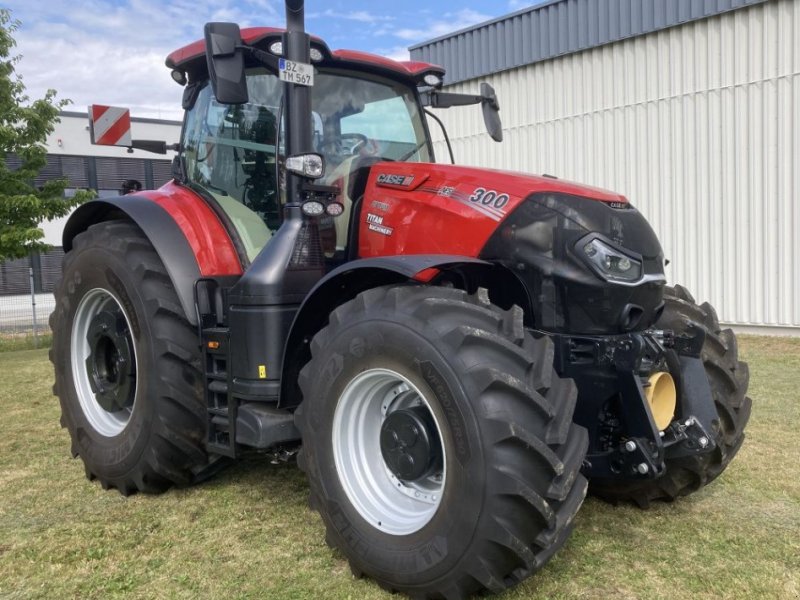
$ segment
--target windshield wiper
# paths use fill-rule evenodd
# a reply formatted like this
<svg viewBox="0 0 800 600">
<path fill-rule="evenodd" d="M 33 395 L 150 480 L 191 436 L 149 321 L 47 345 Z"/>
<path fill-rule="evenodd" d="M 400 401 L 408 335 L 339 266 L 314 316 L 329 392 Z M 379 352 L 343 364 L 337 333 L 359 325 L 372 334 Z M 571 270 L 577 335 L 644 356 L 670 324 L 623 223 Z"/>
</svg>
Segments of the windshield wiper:
<svg viewBox="0 0 800 600">
<path fill-rule="evenodd" d="M 419 151 L 423 147 L 427 144 L 427 140 L 425 140 L 410 151 L 401 157 L 396 160 L 399 162 L 403 162 L 405 161 Z"/>
</svg>

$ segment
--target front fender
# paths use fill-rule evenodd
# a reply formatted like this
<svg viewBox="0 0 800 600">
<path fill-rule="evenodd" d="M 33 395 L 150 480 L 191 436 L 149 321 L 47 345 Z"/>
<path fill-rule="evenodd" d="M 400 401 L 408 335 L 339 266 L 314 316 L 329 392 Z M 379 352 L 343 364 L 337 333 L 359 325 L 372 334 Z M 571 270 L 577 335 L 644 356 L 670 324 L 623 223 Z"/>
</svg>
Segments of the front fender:
<svg viewBox="0 0 800 600">
<path fill-rule="evenodd" d="M 65 252 L 71 251 L 74 237 L 96 223 L 124 217 L 134 222 L 149 239 L 164 265 L 172 281 L 187 319 L 195 326 L 198 322 L 195 308 L 194 285 L 199 278 L 204 277 L 241 274 L 241 265 L 230 238 L 224 228 L 210 208 L 190 192 L 176 186 L 166 186 L 160 191 L 94 200 L 81 206 L 71 215 L 63 230 L 62 243 Z"/>
<path fill-rule="evenodd" d="M 310 357 L 309 344 L 312 337 L 327 324 L 329 314 L 338 306 L 352 299 L 365 290 L 384 285 L 396 284 L 412 280 L 428 282 L 441 270 L 467 265 L 490 266 L 488 262 L 470 257 L 454 255 L 411 255 L 407 256 L 388 256 L 355 260 L 340 266 L 321 279 L 309 293 L 295 316 L 284 350 L 283 370 L 279 407 L 284 408 L 294 408 L 299 404 L 300 398 L 297 378 L 300 370 Z"/>
</svg>

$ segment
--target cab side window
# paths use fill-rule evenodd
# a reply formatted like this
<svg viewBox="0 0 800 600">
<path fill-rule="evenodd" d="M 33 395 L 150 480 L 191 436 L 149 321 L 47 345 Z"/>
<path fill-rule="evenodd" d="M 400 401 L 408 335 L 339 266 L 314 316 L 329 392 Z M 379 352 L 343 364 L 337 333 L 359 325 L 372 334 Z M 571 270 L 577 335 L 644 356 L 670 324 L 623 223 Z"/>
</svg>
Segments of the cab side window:
<svg viewBox="0 0 800 600">
<path fill-rule="evenodd" d="M 247 79 L 250 101 L 242 105 L 224 105 L 217 103 L 208 83 L 200 92 L 194 106 L 188 115 L 183 137 L 184 158 L 187 177 L 191 185 L 214 199 L 231 220 L 247 250 L 251 261 L 281 224 L 281 211 L 277 177 L 277 160 L 278 120 L 281 98 L 280 83 L 276 77 L 263 70 L 249 70 Z"/>
</svg>

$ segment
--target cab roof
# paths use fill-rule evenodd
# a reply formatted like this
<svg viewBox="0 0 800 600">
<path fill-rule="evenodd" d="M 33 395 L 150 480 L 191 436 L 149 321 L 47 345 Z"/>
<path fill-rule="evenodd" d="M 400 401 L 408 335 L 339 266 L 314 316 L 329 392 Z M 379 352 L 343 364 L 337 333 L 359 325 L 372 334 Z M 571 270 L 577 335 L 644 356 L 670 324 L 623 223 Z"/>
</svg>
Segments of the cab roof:
<svg viewBox="0 0 800 600">
<path fill-rule="evenodd" d="M 398 76 L 398 75 L 418 81 L 426 74 L 433 73 L 443 76 L 446 71 L 443 67 L 429 63 L 416 61 L 398 61 L 382 56 L 356 50 L 330 50 L 325 42 L 316 36 L 312 36 L 312 47 L 317 48 L 323 54 L 323 60 L 316 64 L 327 66 L 349 67 L 360 70 Z M 170 68 L 185 72 L 196 78 L 203 77 L 207 70 L 205 54 L 205 41 L 201 39 L 174 51 L 166 57 L 166 65 Z M 266 50 L 272 42 L 282 39 L 284 29 L 265 27 L 253 27 L 240 30 L 243 43 Z"/>
</svg>

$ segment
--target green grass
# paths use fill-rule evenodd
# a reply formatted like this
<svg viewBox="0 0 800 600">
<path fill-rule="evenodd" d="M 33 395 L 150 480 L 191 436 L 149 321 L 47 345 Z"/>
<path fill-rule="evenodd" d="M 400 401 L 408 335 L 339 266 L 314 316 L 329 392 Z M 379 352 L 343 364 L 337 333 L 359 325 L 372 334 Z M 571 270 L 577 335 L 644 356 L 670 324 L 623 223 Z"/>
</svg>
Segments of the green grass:
<svg viewBox="0 0 800 600">
<path fill-rule="evenodd" d="M 205 484 L 156 496 L 123 497 L 85 479 L 81 462 L 70 458 L 68 434 L 60 428 L 58 403 L 50 394 L 52 372 L 44 350 L 0 354 L 0 598 L 215 598 L 338 599 L 391 598 L 369 580 L 354 580 L 345 561 L 325 546 L 320 518 L 306 507 L 307 483 L 295 466 L 273 466 L 257 458 L 245 460 Z M 629 506 L 613 507 L 589 498 L 578 516 L 575 531 L 567 545 L 539 574 L 501 597 L 509 599 L 606 598 L 714 598 L 800 598 L 800 413 L 800 340 L 757 338 L 743 338 L 742 351 L 751 368 L 751 392 L 754 408 L 746 443 L 731 467 L 711 486 L 688 498 L 644 512 Z"/>
<path fill-rule="evenodd" d="M 52 333 L 41 333 L 35 337 L 32 333 L 18 334 L 0 334 L 0 352 L 18 351 L 39 348 L 49 348 L 52 342 Z"/>
</svg>

